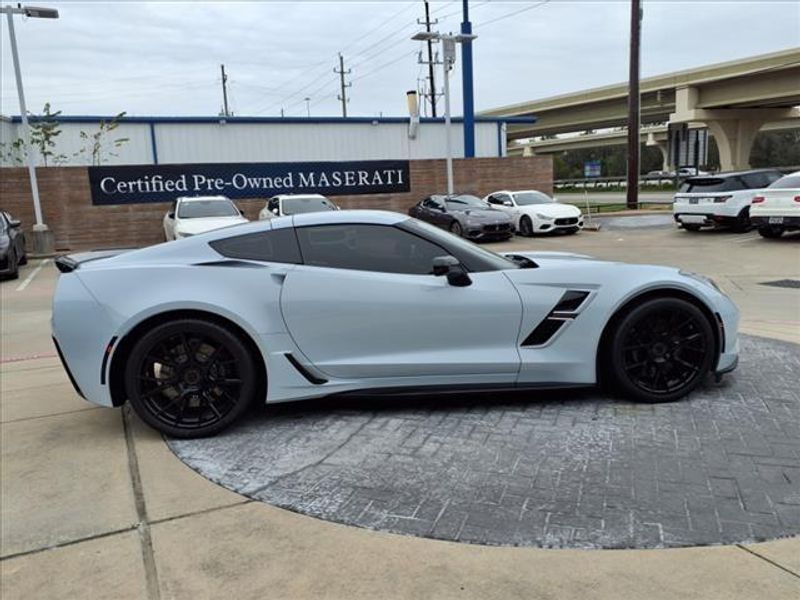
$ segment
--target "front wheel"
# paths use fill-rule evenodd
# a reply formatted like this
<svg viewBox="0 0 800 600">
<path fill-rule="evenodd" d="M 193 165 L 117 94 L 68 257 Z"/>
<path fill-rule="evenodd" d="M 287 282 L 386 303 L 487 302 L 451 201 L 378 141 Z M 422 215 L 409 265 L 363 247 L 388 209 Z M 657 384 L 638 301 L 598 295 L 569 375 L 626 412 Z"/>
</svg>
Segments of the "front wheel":
<svg viewBox="0 0 800 600">
<path fill-rule="evenodd" d="M 9 253 L 7 260 L 9 267 L 8 279 L 14 280 L 19 278 L 19 263 L 15 253 L 12 249 Z"/>
<path fill-rule="evenodd" d="M 681 398 L 699 385 L 711 368 L 715 353 L 714 335 L 710 323 L 698 307 L 686 301 L 675 298 L 662 298 L 647 301 L 631 310 L 621 321 L 614 332 L 610 346 L 612 374 L 621 392 L 628 397 L 647 402 L 666 402 Z"/>
<path fill-rule="evenodd" d="M 237 335 L 217 324 L 198 319 L 182 319 L 156 326 L 142 337 L 134 346 L 128 359 L 125 372 L 125 388 L 133 409 L 148 424 L 161 432 L 174 437 L 191 438 L 213 435 L 228 426 L 242 414 L 253 399 L 256 388 L 256 371 L 254 358 Z"/>
<path fill-rule="evenodd" d="M 739 233 L 743 233 L 749 231 L 751 228 L 751 223 L 749 213 L 749 207 L 745 207 L 738 215 L 735 222 L 733 226 L 733 231 Z"/>
<path fill-rule="evenodd" d="M 783 227 L 767 226 L 759 227 L 758 232 L 762 237 L 772 239 L 781 237 L 784 231 Z"/>
<path fill-rule="evenodd" d="M 453 221 L 449 227 L 449 231 L 454 235 L 459 236 L 457 237 L 462 237 L 463 233 L 463 230 L 461 226 L 457 221 Z"/>
<path fill-rule="evenodd" d="M 528 216 L 524 216 L 520 219 L 519 226 L 519 231 L 522 236 L 529 237 L 533 235 L 533 228 L 531 220 Z"/>
</svg>

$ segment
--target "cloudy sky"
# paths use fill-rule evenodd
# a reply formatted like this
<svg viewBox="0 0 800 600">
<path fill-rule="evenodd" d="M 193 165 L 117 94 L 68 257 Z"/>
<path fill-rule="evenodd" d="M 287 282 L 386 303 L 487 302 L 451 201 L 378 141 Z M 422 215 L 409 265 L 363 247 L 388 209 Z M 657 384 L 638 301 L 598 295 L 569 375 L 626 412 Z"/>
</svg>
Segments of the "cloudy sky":
<svg viewBox="0 0 800 600">
<path fill-rule="evenodd" d="M 230 103 L 235 115 L 252 115 L 306 115 L 306 97 L 310 97 L 311 115 L 339 115 L 338 76 L 332 72 L 341 50 L 351 71 L 350 115 L 405 115 L 405 91 L 416 88 L 426 70 L 416 62 L 420 44 L 409 39 L 420 27 L 415 20 L 423 16 L 423 2 L 296 1 L 292 2 L 52 2 L 37 0 L 32 4 L 58 7 L 61 14 L 59 21 L 15 18 L 29 111 L 38 112 L 46 101 L 67 114 L 214 115 L 222 108 L 219 64 L 224 63 L 229 74 Z M 483 109 L 623 81 L 627 78 L 628 1 L 516 0 L 471 0 L 471 18 L 478 37 L 474 44 L 476 108 Z M 644 1 L 642 76 L 651 75 L 800 46 L 800 2 L 795 1 Z M 2 114 L 19 114 L 5 18 L 2 22 Z M 433 0 L 430 7 L 441 31 L 459 30 L 461 0 Z M 458 64 L 453 79 L 454 112 L 460 112 L 460 70 Z"/>
</svg>

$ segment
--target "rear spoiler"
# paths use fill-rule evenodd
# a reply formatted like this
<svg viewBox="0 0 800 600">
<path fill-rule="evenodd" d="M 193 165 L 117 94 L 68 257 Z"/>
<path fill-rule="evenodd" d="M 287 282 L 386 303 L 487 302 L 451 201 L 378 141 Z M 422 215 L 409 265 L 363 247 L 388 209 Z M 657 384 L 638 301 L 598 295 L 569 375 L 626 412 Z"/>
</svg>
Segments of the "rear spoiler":
<svg viewBox="0 0 800 600">
<path fill-rule="evenodd" d="M 136 248 L 119 248 L 117 249 L 110 249 L 90 251 L 73 254 L 57 256 L 55 260 L 55 267 L 62 273 L 68 273 L 73 271 L 78 268 L 81 264 L 92 261 L 110 258 L 131 250 Z"/>
</svg>

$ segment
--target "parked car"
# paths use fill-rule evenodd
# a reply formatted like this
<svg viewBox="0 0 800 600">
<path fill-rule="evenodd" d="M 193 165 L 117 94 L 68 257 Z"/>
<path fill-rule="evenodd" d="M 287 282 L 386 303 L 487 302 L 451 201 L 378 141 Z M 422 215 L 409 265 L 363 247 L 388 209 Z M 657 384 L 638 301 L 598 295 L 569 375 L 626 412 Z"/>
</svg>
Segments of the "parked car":
<svg viewBox="0 0 800 600">
<path fill-rule="evenodd" d="M 215 434 L 243 416 L 251 403 L 273 403 L 345 393 L 366 394 L 501 389 L 535 390 L 595 385 L 599 373 L 627 398 L 648 402 L 674 401 L 688 394 L 711 373 L 719 376 L 736 368 L 739 350 L 737 307 L 707 278 L 670 267 L 602 261 L 586 256 L 555 252 L 495 254 L 428 224 L 397 213 L 358 210 L 320 212 L 251 223 L 185 240 L 180 247 L 161 245 L 130 251 L 76 254 L 56 260 L 60 275 L 54 296 L 52 316 L 53 339 L 78 394 L 98 405 L 119 407 L 128 402 L 147 424 L 173 437 L 194 437 Z"/>
<path fill-rule="evenodd" d="M 524 190 L 522 191 L 500 191 L 487 195 L 484 200 L 493 207 L 510 215 L 515 229 L 520 235 L 529 236 L 539 233 L 561 232 L 568 233 L 575 233 L 584 227 L 584 220 L 581 211 L 573 205 L 560 203 L 555 199 L 542 192 L 534 190 Z"/>
<path fill-rule="evenodd" d="M 677 170 L 677 176 L 681 178 L 687 177 L 698 176 L 706 176 L 711 174 L 705 171 L 700 170 L 694 167 L 685 166 L 681 167 Z"/>
<path fill-rule="evenodd" d="M 513 225 L 510 216 L 491 207 L 485 202 L 477 197 L 469 194 L 457 194 L 450 196 L 443 194 L 436 194 L 425 198 L 409 210 L 409 215 L 449 231 L 455 235 L 476 241 L 505 240 L 513 236 Z"/>
<path fill-rule="evenodd" d="M 268 200 L 265 206 L 259 213 L 259 220 L 271 219 L 277 216 L 284 216 L 311 212 L 339 210 L 339 207 L 329 199 L 324 196 L 317 194 L 284 194 L 274 196 Z"/>
<path fill-rule="evenodd" d="M 800 230 L 800 171 L 796 171 L 777 180 L 753 198 L 750 210 L 750 217 L 752 222 L 758 229 L 759 234 L 766 238 L 778 238 L 786 231 Z"/>
<path fill-rule="evenodd" d="M 20 221 L 14 218 L 8 213 L 4 211 L 0 211 L 0 276 L 16 279 L 19 273 L 19 266 L 27 264 L 27 258 L 24 232 L 22 231 Z"/>
<path fill-rule="evenodd" d="M 183 238 L 229 226 L 248 222 L 248 220 L 230 199 L 224 196 L 201 196 L 197 197 L 178 197 L 163 219 L 163 225 L 165 236 L 168 241 Z"/>
<path fill-rule="evenodd" d="M 782 176 L 780 171 L 773 169 L 760 169 L 737 172 L 723 173 L 707 176 L 690 177 L 683 181 L 673 199 L 673 213 L 675 221 L 687 231 L 697 231 L 706 226 L 726 226 L 738 231 L 747 231 L 751 224 L 749 215 L 751 202 L 757 191 L 767 187 Z"/>
</svg>

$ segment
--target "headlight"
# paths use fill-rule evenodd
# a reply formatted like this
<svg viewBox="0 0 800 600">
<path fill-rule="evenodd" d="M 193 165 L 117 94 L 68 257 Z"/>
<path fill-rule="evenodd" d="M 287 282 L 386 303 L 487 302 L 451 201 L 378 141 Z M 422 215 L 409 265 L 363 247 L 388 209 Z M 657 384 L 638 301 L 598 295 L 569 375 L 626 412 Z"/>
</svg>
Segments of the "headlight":
<svg viewBox="0 0 800 600">
<path fill-rule="evenodd" d="M 721 289 L 715 281 L 711 278 L 697 273 L 684 271 L 680 271 L 680 274 L 712 287 L 719 292 L 722 293 Z"/>
<path fill-rule="evenodd" d="M 535 216 L 540 219 L 547 220 L 551 220 L 551 217 L 539 213 L 535 213 Z"/>
</svg>

